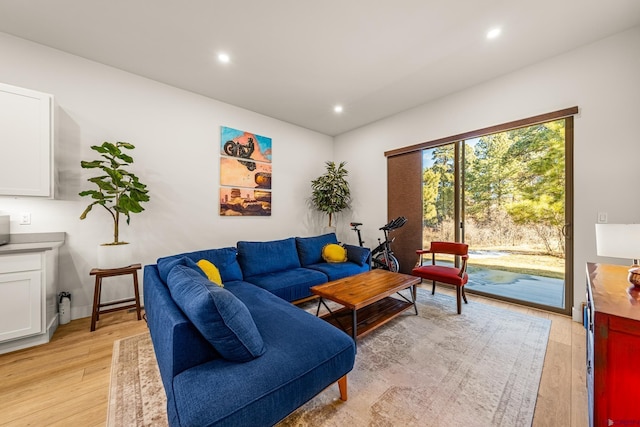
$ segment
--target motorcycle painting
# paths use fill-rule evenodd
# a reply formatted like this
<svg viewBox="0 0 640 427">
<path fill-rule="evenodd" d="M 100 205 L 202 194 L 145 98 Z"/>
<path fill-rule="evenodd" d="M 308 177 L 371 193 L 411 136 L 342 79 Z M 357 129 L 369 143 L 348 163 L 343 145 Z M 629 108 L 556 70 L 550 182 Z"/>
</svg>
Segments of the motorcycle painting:
<svg viewBox="0 0 640 427">
<path fill-rule="evenodd" d="M 223 126 L 221 130 L 220 151 L 220 216 L 271 216 L 271 176 L 272 172 L 271 157 L 271 138 Z"/>
</svg>

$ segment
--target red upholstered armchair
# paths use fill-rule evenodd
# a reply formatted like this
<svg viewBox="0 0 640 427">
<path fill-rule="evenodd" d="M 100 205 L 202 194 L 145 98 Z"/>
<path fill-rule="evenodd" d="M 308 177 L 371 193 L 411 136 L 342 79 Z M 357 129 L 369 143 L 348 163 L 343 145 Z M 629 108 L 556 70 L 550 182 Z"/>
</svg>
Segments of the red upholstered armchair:
<svg viewBox="0 0 640 427">
<path fill-rule="evenodd" d="M 418 264 L 412 271 L 412 275 L 433 281 L 432 295 L 435 291 L 436 281 L 452 285 L 455 285 L 457 298 L 457 313 L 461 314 L 461 297 L 467 303 L 464 286 L 468 281 L 467 267 L 468 253 L 468 245 L 463 243 L 447 242 L 431 242 L 431 246 L 428 250 L 422 249 L 415 251 L 419 256 Z M 448 266 L 436 265 L 436 254 L 444 254 L 457 255 L 461 257 L 461 264 L 460 268 L 452 267 Z M 423 261 L 423 255 L 431 252 L 432 264 L 422 265 Z"/>
</svg>

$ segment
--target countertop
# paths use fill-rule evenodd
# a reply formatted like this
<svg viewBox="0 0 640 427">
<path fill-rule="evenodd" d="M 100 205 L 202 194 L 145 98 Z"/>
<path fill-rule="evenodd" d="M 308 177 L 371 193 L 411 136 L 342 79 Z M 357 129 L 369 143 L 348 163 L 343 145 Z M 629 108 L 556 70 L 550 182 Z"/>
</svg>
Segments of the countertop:
<svg viewBox="0 0 640 427">
<path fill-rule="evenodd" d="M 54 249 L 63 245 L 65 240 L 65 232 L 52 232 L 48 233 L 28 233 L 10 234 L 9 244 L 0 245 L 0 255 L 16 253 L 35 252 Z"/>
<path fill-rule="evenodd" d="M 587 263 L 587 272 L 595 311 L 619 317 L 640 321 L 640 292 L 631 286 L 627 279 L 630 266 Z"/>
</svg>

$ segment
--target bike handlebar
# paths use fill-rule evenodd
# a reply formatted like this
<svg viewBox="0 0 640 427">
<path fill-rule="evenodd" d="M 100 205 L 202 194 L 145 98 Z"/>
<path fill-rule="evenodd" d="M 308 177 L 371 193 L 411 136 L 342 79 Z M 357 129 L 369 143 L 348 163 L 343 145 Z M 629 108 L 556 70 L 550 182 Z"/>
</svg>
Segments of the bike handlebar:
<svg viewBox="0 0 640 427">
<path fill-rule="evenodd" d="M 387 224 L 380 228 L 378 229 L 381 230 L 385 230 L 389 231 L 402 227 L 407 222 L 407 218 L 403 216 L 398 217 L 392 220 Z M 358 231 L 358 227 L 364 224 L 362 223 L 356 222 L 352 222 L 351 221 L 350 226 L 354 228 L 352 229 Z"/>
</svg>

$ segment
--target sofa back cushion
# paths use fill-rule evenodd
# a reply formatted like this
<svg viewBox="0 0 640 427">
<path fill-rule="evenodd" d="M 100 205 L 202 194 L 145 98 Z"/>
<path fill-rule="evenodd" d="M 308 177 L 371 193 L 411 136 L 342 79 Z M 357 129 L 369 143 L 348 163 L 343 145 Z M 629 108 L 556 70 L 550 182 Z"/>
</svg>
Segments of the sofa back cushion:
<svg viewBox="0 0 640 427">
<path fill-rule="evenodd" d="M 263 354 L 265 350 L 264 343 L 261 336 L 247 307 L 229 291 L 214 284 L 193 269 L 183 265 L 177 265 L 169 272 L 167 283 L 172 298 L 197 329 L 211 344 L 223 358 L 237 362 L 244 362 L 249 361 Z"/>
<path fill-rule="evenodd" d="M 322 250 L 325 245 L 330 244 L 337 244 L 338 242 L 335 233 L 329 233 L 323 235 L 303 238 L 301 237 L 296 237 L 296 245 L 302 267 L 323 262 L 322 254 Z"/>
<path fill-rule="evenodd" d="M 158 268 L 160 276 L 165 283 L 167 283 L 167 277 L 172 268 L 178 265 L 186 265 L 182 258 L 186 257 L 195 263 L 203 259 L 208 261 L 215 265 L 219 271 L 223 283 L 228 281 L 243 280 L 243 275 L 237 260 L 237 250 L 233 247 L 204 250 L 186 253 L 160 258 L 157 261 Z"/>
<path fill-rule="evenodd" d="M 241 267 L 244 277 L 249 277 L 269 273 L 293 269 L 301 267 L 294 237 L 289 239 L 261 242 L 238 241 L 237 245 L 238 255 L 238 261 Z"/>
<path fill-rule="evenodd" d="M 159 274 L 165 283 L 167 282 L 168 276 L 171 270 L 175 267 L 179 265 L 185 266 L 192 269 L 205 277 L 206 277 L 206 273 L 201 269 L 200 269 L 195 261 L 188 257 L 183 255 L 184 256 L 169 257 L 158 259 L 158 268 Z"/>
<path fill-rule="evenodd" d="M 353 245 L 345 244 L 344 246 L 347 252 L 348 261 L 358 264 L 360 266 L 369 265 L 370 261 L 371 250 L 368 248 Z"/>
</svg>

